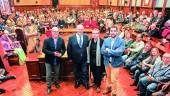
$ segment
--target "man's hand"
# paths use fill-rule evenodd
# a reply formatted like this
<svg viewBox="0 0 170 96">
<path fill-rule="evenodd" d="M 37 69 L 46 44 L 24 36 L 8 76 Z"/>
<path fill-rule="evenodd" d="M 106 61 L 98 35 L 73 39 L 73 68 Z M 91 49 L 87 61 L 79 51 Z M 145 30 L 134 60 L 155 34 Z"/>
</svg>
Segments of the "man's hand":
<svg viewBox="0 0 170 96">
<path fill-rule="evenodd" d="M 69 64 L 73 62 L 72 60 L 68 60 L 68 62 Z"/>
<path fill-rule="evenodd" d="M 63 55 L 57 51 L 55 53 L 54 51 L 54 56 L 59 57 L 61 57 Z"/>
<path fill-rule="evenodd" d="M 166 84 L 162 86 L 163 91 L 164 90 L 168 88 L 168 86 L 170 86 L 169 84 Z"/>
<path fill-rule="evenodd" d="M 132 60 L 131 59 L 127 59 L 125 62 L 128 64 L 131 63 Z"/>
<path fill-rule="evenodd" d="M 110 50 L 111 49 L 107 48 L 105 49 L 108 54 L 110 51 Z"/>
<path fill-rule="evenodd" d="M 153 77 L 149 75 L 148 77 L 147 75 L 147 79 L 150 81 L 154 80 L 154 78 Z"/>
</svg>

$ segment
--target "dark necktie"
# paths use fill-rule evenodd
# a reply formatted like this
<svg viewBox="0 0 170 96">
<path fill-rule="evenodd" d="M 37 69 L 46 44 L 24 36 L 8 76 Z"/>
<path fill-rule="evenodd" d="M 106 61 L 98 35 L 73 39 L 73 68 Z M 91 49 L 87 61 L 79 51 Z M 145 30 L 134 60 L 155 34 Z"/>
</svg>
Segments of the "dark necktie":
<svg viewBox="0 0 170 96">
<path fill-rule="evenodd" d="M 82 47 L 82 36 L 80 36 L 79 42 L 79 46 Z"/>
</svg>

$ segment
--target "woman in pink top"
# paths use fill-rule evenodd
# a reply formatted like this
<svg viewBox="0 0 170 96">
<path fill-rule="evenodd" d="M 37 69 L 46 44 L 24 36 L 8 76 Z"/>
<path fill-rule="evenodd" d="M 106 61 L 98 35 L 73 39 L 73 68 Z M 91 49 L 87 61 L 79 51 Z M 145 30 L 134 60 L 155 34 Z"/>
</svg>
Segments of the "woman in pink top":
<svg viewBox="0 0 170 96">
<path fill-rule="evenodd" d="M 91 25 L 89 17 L 86 17 L 84 20 L 83 24 L 84 28 L 90 28 Z"/>
<path fill-rule="evenodd" d="M 91 23 L 91 27 L 92 29 L 97 28 L 98 28 L 98 25 L 96 17 L 92 17 Z"/>
</svg>

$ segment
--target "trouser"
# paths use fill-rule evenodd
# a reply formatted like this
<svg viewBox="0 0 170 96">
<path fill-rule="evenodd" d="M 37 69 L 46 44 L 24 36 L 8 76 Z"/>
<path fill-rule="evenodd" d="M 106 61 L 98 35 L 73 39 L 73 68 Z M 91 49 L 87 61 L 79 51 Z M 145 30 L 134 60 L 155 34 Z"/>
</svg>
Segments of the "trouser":
<svg viewBox="0 0 170 96">
<path fill-rule="evenodd" d="M 140 74 L 144 74 L 148 72 L 147 71 L 150 69 L 147 67 L 146 67 L 141 70 L 137 69 L 135 72 L 134 78 L 135 82 L 138 82 L 142 75 Z"/>
<path fill-rule="evenodd" d="M 60 64 L 56 64 L 54 65 L 46 63 L 45 62 L 46 70 L 46 75 L 47 87 L 50 88 L 51 88 L 52 82 L 52 68 L 54 71 L 54 82 L 55 84 L 60 82 L 58 82 L 59 80 L 59 74 Z"/>
<path fill-rule="evenodd" d="M 11 79 L 15 79 L 15 77 L 13 76 L 4 76 L 0 77 L 0 82 L 4 82 Z"/>
<path fill-rule="evenodd" d="M 93 62 L 91 65 L 90 63 L 90 68 L 94 78 L 94 82 L 97 87 L 100 87 L 102 78 L 102 73 L 103 69 L 101 69 L 105 67 L 100 66 L 96 66 L 95 62 L 94 64 Z"/>
<path fill-rule="evenodd" d="M 157 83 L 153 81 L 149 81 L 146 76 L 140 79 L 138 84 L 140 92 L 140 96 L 151 96 L 152 93 L 156 91 L 157 85 Z"/>
<path fill-rule="evenodd" d="M 81 63 L 75 63 L 74 66 L 74 72 L 75 78 L 75 82 L 80 82 L 84 84 L 88 84 L 88 74 L 87 63 L 83 62 L 79 62 Z"/>
</svg>

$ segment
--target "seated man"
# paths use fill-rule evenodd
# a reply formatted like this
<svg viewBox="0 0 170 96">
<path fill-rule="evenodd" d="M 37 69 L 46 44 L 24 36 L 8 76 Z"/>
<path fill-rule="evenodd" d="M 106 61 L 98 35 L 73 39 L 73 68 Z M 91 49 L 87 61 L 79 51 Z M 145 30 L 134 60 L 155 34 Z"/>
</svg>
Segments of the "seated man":
<svg viewBox="0 0 170 96">
<path fill-rule="evenodd" d="M 129 69 L 132 65 L 131 64 L 132 60 L 137 57 L 144 47 L 144 42 L 142 41 L 143 35 L 142 34 L 138 34 L 136 38 L 136 40 L 130 47 L 129 49 L 128 47 L 128 55 L 124 55 L 123 58 L 125 61 L 125 67 Z"/>
<path fill-rule="evenodd" d="M 155 92 L 157 87 L 158 83 L 163 82 L 168 82 L 170 79 L 170 53 L 164 53 L 163 57 L 162 58 L 162 62 L 160 63 L 155 64 L 157 63 L 155 63 L 153 67 L 149 70 L 148 74 L 147 74 L 142 78 L 140 79 L 138 84 L 140 92 L 139 95 L 142 96 L 151 96 L 152 93 Z"/>
<path fill-rule="evenodd" d="M 148 31 L 148 35 L 151 37 L 160 38 L 161 36 L 159 29 L 156 27 L 156 24 L 152 24 L 149 29 L 151 30 Z"/>
<path fill-rule="evenodd" d="M 147 42 L 145 45 L 144 49 L 142 51 L 137 58 L 133 59 L 131 63 L 132 63 L 133 66 L 130 68 L 130 72 L 135 73 L 136 69 L 137 69 L 137 65 L 141 63 L 139 62 L 141 62 L 148 57 L 149 57 L 150 53 L 151 50 L 153 46 L 152 45 L 150 42 Z"/>
</svg>

